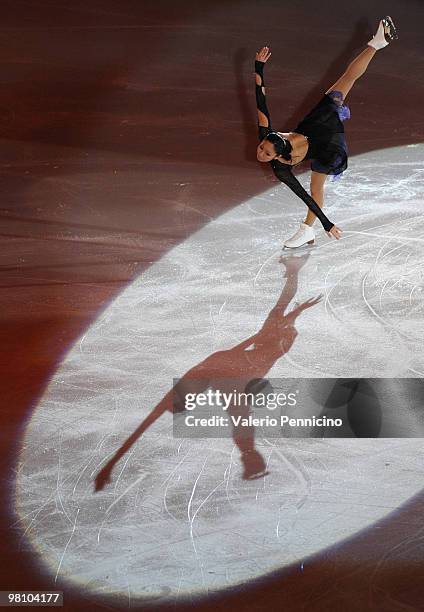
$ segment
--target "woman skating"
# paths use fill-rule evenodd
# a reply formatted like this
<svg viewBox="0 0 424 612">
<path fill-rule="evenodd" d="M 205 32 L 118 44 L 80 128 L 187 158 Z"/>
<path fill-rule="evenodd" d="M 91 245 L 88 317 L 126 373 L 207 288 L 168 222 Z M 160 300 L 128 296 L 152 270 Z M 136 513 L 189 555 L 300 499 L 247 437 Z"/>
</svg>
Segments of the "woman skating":
<svg viewBox="0 0 424 612">
<path fill-rule="evenodd" d="M 277 178 L 284 183 L 299 197 L 305 202 L 309 209 L 306 217 L 295 234 L 284 243 L 285 247 L 293 248 L 314 243 L 315 233 L 312 226 L 317 216 L 327 233 L 337 239 L 341 237 L 341 230 L 329 220 L 322 211 L 324 200 L 324 184 L 328 175 L 339 176 L 347 167 L 347 148 L 345 139 L 343 121 L 350 118 L 350 113 L 344 102 L 355 81 L 363 75 L 377 50 L 381 49 L 397 36 L 395 27 L 391 18 L 387 16 L 380 21 L 377 32 L 363 52 L 350 63 L 346 71 L 326 93 L 320 101 L 293 131 L 286 133 L 273 131 L 266 103 L 263 69 L 271 54 L 269 47 L 263 47 L 256 55 L 255 67 L 256 93 L 260 143 L 257 149 L 257 161 L 270 163 Z M 292 173 L 291 168 L 306 159 L 311 160 L 311 195 L 309 195 Z"/>
</svg>

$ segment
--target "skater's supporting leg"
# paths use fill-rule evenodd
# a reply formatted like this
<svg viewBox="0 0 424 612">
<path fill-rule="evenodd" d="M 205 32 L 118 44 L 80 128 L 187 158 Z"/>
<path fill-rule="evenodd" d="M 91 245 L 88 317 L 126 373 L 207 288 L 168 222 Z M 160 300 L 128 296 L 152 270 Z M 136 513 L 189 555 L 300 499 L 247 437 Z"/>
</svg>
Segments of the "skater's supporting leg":
<svg viewBox="0 0 424 612">
<path fill-rule="evenodd" d="M 326 174 L 316 172 L 312 170 L 310 185 L 311 195 L 320 208 L 322 208 L 324 203 L 324 186 L 327 176 Z M 316 219 L 316 215 L 309 210 L 308 211 L 306 218 L 304 222 L 307 225 L 312 226 Z"/>
</svg>

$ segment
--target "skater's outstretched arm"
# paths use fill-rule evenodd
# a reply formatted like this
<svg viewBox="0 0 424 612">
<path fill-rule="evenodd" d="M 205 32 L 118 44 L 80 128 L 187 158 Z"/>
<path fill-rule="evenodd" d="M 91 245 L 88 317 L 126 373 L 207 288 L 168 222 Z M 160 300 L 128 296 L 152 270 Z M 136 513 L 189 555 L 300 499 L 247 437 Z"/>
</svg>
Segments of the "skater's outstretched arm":
<svg viewBox="0 0 424 612">
<path fill-rule="evenodd" d="M 255 85 L 256 99 L 258 118 L 258 134 L 261 141 L 272 131 L 270 117 L 266 102 L 266 95 L 263 71 L 265 62 L 268 60 L 271 55 L 268 47 L 264 47 L 256 54 L 255 67 Z"/>
<path fill-rule="evenodd" d="M 320 221 L 327 232 L 338 239 L 341 234 L 340 230 L 329 220 L 315 201 L 303 187 L 296 177 L 293 174 L 289 167 L 272 160 L 271 163 L 275 174 L 278 179 L 290 188 L 290 190 L 298 196 L 316 216 Z"/>
</svg>

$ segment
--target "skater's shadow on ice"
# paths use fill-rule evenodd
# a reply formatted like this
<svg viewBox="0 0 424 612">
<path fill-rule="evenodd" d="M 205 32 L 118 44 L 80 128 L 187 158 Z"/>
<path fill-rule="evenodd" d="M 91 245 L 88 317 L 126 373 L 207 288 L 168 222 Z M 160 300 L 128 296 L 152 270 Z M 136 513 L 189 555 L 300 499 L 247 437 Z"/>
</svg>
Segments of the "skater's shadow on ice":
<svg viewBox="0 0 424 612">
<path fill-rule="evenodd" d="M 321 296 L 306 301 L 287 312 L 288 306 L 297 293 L 299 271 L 310 257 L 308 253 L 301 256 L 288 256 L 280 259 L 285 268 L 285 284 L 275 305 L 269 313 L 260 330 L 232 348 L 215 352 L 186 372 L 173 387 L 154 408 L 122 445 L 97 475 L 95 482 L 95 490 L 101 490 L 110 479 L 114 466 L 129 450 L 142 434 L 166 411 L 173 412 L 184 411 L 184 407 L 179 406 L 174 397 L 185 397 L 186 392 L 200 393 L 212 388 L 219 388 L 219 381 L 230 379 L 237 387 L 233 391 L 244 392 L 251 381 L 264 378 L 275 363 L 279 359 L 290 350 L 297 336 L 295 325 L 296 319 L 303 311 L 316 305 L 320 301 Z M 260 453 L 255 449 L 254 428 L 234 425 L 232 435 L 234 441 L 240 451 L 244 479 L 251 479 L 263 476 L 267 473 L 264 460 Z M 249 408 L 233 405 L 228 408 L 228 415 L 245 417 L 250 414 Z"/>
</svg>

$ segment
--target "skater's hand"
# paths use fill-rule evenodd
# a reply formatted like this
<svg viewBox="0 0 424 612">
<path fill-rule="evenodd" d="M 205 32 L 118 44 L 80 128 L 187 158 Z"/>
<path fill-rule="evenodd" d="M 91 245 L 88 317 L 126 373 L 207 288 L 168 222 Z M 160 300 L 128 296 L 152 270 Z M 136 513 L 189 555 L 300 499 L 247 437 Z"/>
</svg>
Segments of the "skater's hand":
<svg viewBox="0 0 424 612">
<path fill-rule="evenodd" d="M 331 238 L 331 236 L 337 239 L 338 240 L 340 239 L 342 234 L 342 230 L 340 229 L 335 225 L 333 225 L 333 227 L 327 233 Z"/>
<path fill-rule="evenodd" d="M 263 47 L 257 52 L 255 57 L 256 61 L 264 62 L 264 63 L 270 58 L 271 54 L 269 47 L 265 46 L 266 47 Z"/>
</svg>

